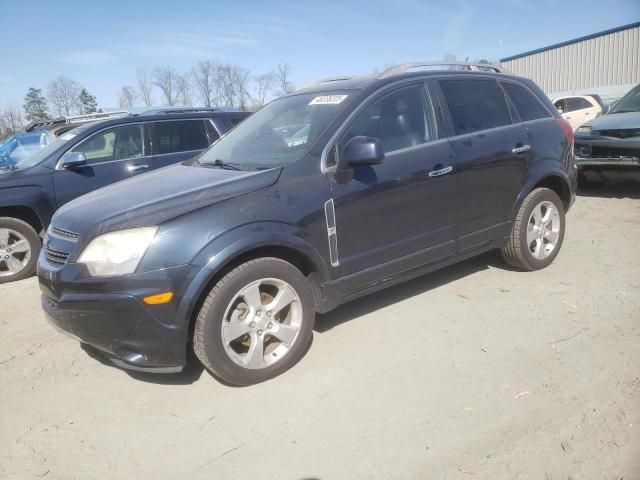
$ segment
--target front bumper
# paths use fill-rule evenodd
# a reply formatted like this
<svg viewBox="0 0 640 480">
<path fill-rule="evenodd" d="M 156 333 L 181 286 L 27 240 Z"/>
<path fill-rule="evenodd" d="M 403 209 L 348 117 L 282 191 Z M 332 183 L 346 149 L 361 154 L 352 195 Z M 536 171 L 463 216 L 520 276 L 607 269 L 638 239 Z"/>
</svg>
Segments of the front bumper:
<svg viewBox="0 0 640 480">
<path fill-rule="evenodd" d="M 189 265 L 179 266 L 148 272 L 117 277 L 89 277 L 84 265 L 69 263 L 60 268 L 48 263 L 43 253 L 38 261 L 38 276 L 42 293 L 42 306 L 50 322 L 58 329 L 104 353 L 119 366 L 136 370 L 166 373 L 180 371 L 186 363 L 189 322 L 193 300 L 189 295 L 189 286 L 200 269 Z M 144 297 L 167 291 L 175 292 L 171 302 L 159 305 L 148 305 L 141 301 Z"/>
</svg>

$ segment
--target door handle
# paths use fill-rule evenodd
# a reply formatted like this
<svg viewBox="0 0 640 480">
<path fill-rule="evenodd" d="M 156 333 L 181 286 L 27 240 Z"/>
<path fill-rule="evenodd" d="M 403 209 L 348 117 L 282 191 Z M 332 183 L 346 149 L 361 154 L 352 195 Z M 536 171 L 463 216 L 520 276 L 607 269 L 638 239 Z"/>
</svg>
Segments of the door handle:
<svg viewBox="0 0 640 480">
<path fill-rule="evenodd" d="M 530 150 L 531 149 L 530 145 L 524 145 L 513 148 L 512 151 L 513 153 L 518 154 L 526 152 Z"/>
<path fill-rule="evenodd" d="M 444 175 L 449 173 L 452 172 L 453 168 L 452 166 L 448 166 L 446 167 L 440 168 L 433 170 L 429 173 L 429 177 L 436 177 Z"/>
<path fill-rule="evenodd" d="M 129 172 L 135 172 L 148 169 L 149 167 L 149 165 L 145 164 L 132 164 L 134 165 L 129 165 L 126 167 Z"/>
</svg>

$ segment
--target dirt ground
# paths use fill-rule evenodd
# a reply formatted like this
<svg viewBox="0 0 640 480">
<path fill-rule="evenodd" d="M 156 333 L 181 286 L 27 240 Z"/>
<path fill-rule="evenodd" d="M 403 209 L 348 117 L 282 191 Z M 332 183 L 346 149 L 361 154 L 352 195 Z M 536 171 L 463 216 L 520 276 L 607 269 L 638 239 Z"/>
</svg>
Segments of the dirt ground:
<svg viewBox="0 0 640 480">
<path fill-rule="evenodd" d="M 0 286 L 0 478 L 94 479 L 355 479 L 640 479 L 640 187 L 618 184 L 579 197 L 568 217 L 565 243 L 553 266 L 539 273 L 509 271 L 495 254 L 486 255 L 343 306 L 318 319 L 312 349 L 296 367 L 277 379 L 247 389 L 224 386 L 195 364 L 179 375 L 157 376 L 127 373 L 110 366 L 81 349 L 77 342 L 54 331 L 42 317 L 36 278 Z"/>
</svg>

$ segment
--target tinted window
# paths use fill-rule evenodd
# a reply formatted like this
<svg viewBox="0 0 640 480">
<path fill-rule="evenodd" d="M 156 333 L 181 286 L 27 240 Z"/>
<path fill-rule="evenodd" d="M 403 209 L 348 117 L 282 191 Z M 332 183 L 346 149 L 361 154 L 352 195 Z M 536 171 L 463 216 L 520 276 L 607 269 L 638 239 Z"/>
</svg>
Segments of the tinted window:
<svg viewBox="0 0 640 480">
<path fill-rule="evenodd" d="M 440 82 L 452 119 L 454 128 L 457 135 L 493 128 L 510 124 L 511 120 L 507 104 L 503 93 L 495 81 L 489 80 L 444 80 Z"/>
<path fill-rule="evenodd" d="M 246 117 L 230 117 L 229 119 L 230 123 L 234 126 L 237 125 L 243 121 Z"/>
<path fill-rule="evenodd" d="M 73 149 L 75 151 L 84 153 L 88 163 L 91 164 L 108 161 L 142 157 L 143 155 L 142 125 L 129 125 L 112 128 L 102 131 L 92 136 Z"/>
<path fill-rule="evenodd" d="M 533 120 L 541 118 L 549 117 L 549 114 L 536 98 L 524 88 L 510 83 L 504 83 L 503 86 L 518 111 L 520 118 L 524 121 Z"/>
<path fill-rule="evenodd" d="M 157 154 L 164 154 L 205 149 L 209 146 L 209 142 L 206 127 L 203 120 L 175 120 L 177 121 L 155 122 L 153 123 L 155 130 L 157 142 Z"/>
<path fill-rule="evenodd" d="M 435 140 L 435 128 L 430 100 L 422 84 L 399 89 L 374 102 L 351 126 L 342 138 L 338 147 L 342 150 L 348 141 L 357 136 L 365 136 L 378 138 L 382 142 L 385 153 Z"/>
<path fill-rule="evenodd" d="M 577 97 L 566 98 L 565 102 L 567 106 L 567 111 L 572 111 L 584 109 L 593 107 L 590 102 L 583 98 Z"/>
</svg>

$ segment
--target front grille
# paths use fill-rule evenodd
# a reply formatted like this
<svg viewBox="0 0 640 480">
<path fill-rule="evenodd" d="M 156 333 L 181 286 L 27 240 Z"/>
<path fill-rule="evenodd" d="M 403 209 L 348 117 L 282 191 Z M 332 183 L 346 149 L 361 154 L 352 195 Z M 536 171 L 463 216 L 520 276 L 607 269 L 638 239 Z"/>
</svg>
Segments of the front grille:
<svg viewBox="0 0 640 480">
<path fill-rule="evenodd" d="M 619 148 L 603 146 L 592 146 L 591 151 L 591 156 L 596 157 L 603 157 L 607 158 L 612 157 L 634 157 L 636 158 L 640 157 L 640 152 L 638 149 L 624 148 Z"/>
<path fill-rule="evenodd" d="M 600 133 L 601 136 L 617 138 L 625 138 L 640 137 L 640 129 L 618 129 L 614 130 L 601 130 Z"/>
<path fill-rule="evenodd" d="M 45 255 L 48 261 L 53 264 L 58 265 L 63 265 L 66 261 L 69 256 L 69 253 L 55 250 L 45 245 Z"/>
<path fill-rule="evenodd" d="M 78 238 L 78 234 L 70 231 L 59 228 L 58 227 L 52 226 L 50 231 L 54 234 L 65 238 L 74 239 L 74 240 Z"/>
</svg>

